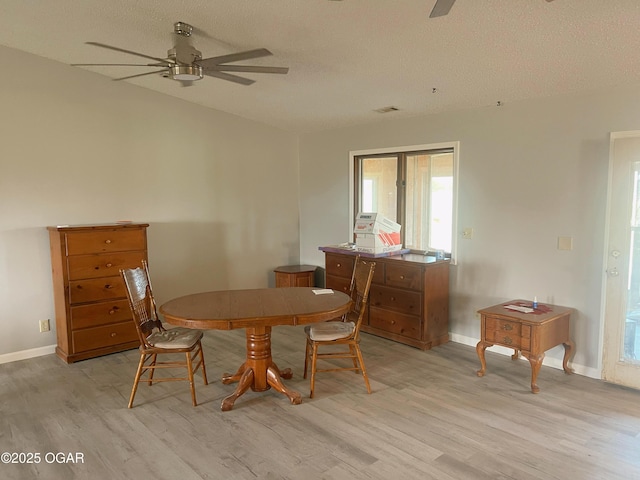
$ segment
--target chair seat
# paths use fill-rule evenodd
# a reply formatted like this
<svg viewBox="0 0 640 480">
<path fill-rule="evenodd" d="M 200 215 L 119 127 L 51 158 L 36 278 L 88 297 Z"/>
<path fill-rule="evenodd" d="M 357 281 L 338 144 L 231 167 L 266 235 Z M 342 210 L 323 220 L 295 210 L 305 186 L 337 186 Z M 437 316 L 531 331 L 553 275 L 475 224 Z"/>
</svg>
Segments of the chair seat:
<svg viewBox="0 0 640 480">
<path fill-rule="evenodd" d="M 305 327 L 305 331 L 311 340 L 316 341 L 331 341 L 350 337 L 353 333 L 356 325 L 352 322 L 324 322 L 321 323 L 309 325 Z"/>
<path fill-rule="evenodd" d="M 148 336 L 147 339 L 148 343 L 154 347 L 166 349 L 187 349 L 191 348 L 201 339 L 203 335 L 202 331 L 188 328 L 177 327 L 161 332 L 155 332 Z"/>
</svg>

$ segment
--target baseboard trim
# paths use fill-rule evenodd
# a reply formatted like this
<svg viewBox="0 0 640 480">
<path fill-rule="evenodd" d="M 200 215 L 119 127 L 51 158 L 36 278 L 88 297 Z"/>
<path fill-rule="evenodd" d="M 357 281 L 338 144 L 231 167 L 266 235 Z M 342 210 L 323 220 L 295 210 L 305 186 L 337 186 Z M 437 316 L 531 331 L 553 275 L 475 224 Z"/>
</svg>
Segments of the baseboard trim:
<svg viewBox="0 0 640 480">
<path fill-rule="evenodd" d="M 51 345 L 47 346 L 41 347 L 31 349 L 8 353 L 0 355 L 0 364 L 8 363 L 21 360 L 42 356 L 52 354 L 56 353 L 55 352 L 56 345 Z"/>
<path fill-rule="evenodd" d="M 574 369 L 574 373 L 596 379 L 602 379 L 601 371 L 595 368 L 589 367 L 571 362 L 570 367 Z M 475 347 L 480 339 L 452 333 L 450 335 L 450 340 L 454 342 Z M 551 357 L 545 357 L 543 361 L 543 365 L 563 370 L 562 361 L 563 360 Z M 513 356 L 513 349 L 512 349 L 495 345 L 486 349 L 489 351 L 504 355 Z M 520 359 L 524 361 L 528 361 L 524 358 Z"/>
</svg>

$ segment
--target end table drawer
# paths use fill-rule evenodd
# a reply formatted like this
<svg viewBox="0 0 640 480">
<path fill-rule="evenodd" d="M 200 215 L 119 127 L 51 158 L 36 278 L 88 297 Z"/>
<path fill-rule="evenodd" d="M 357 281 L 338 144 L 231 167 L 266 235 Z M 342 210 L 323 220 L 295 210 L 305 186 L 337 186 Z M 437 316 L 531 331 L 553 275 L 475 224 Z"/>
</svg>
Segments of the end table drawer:
<svg viewBox="0 0 640 480">
<path fill-rule="evenodd" d="M 513 322 L 491 318 L 486 318 L 485 337 L 486 341 L 517 349 L 530 350 L 530 336 L 531 326 L 524 326 L 517 322 Z"/>
</svg>

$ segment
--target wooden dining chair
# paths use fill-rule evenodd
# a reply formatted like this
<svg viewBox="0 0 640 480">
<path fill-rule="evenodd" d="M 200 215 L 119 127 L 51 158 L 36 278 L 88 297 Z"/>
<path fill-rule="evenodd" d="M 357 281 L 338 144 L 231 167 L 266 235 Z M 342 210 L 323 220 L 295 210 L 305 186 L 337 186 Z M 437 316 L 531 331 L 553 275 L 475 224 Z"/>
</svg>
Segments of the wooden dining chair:
<svg viewBox="0 0 640 480">
<path fill-rule="evenodd" d="M 129 302 L 140 343 L 140 358 L 131 393 L 128 408 L 132 407 L 139 382 L 147 382 L 150 387 L 154 382 L 179 381 L 189 381 L 193 406 L 197 406 L 196 395 L 194 384 L 194 373 L 201 367 L 204 384 L 208 385 L 204 357 L 201 342 L 203 331 L 181 327 L 165 329 L 158 316 L 151 286 L 147 263 L 143 260 L 142 267 L 120 270 L 126 289 Z M 185 368 L 187 376 L 183 377 L 154 377 L 155 369 Z M 185 361 L 157 361 L 157 356 L 167 354 L 181 354 L 185 354 Z M 145 373 L 149 374 L 144 378 Z"/>
<path fill-rule="evenodd" d="M 304 378 L 307 378 L 308 363 L 311 362 L 310 399 L 314 396 L 316 372 L 328 372 L 349 370 L 362 373 L 368 393 L 372 393 L 370 386 L 359 343 L 360 343 L 359 331 L 367 309 L 369 292 L 375 267 L 375 262 L 364 260 L 359 255 L 356 259 L 352 276 L 350 291 L 352 302 L 350 310 L 338 321 L 330 321 L 305 326 L 306 340 Z M 317 361 L 322 360 L 345 359 L 352 359 L 353 366 L 326 368 L 318 368 Z M 319 353 L 319 347 L 336 346 L 346 346 L 348 350 L 342 347 Z"/>
</svg>

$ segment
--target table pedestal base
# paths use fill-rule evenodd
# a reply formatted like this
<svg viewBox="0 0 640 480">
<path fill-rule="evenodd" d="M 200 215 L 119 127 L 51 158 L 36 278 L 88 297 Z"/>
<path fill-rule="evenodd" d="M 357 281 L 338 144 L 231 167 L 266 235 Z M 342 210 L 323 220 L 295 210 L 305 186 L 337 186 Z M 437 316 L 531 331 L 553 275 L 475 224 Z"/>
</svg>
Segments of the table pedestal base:
<svg viewBox="0 0 640 480">
<path fill-rule="evenodd" d="M 280 371 L 276 364 L 272 361 L 271 350 L 271 327 L 246 327 L 247 356 L 245 361 L 233 375 L 225 373 L 222 377 L 222 384 L 239 383 L 234 392 L 223 400 L 221 406 L 222 411 L 228 411 L 232 409 L 235 401 L 249 389 L 259 392 L 268 390 L 272 387 L 277 391 L 287 396 L 292 404 L 300 404 L 302 400 L 299 392 L 287 388 L 280 378 L 289 379 L 294 375 L 289 368 Z"/>
</svg>

